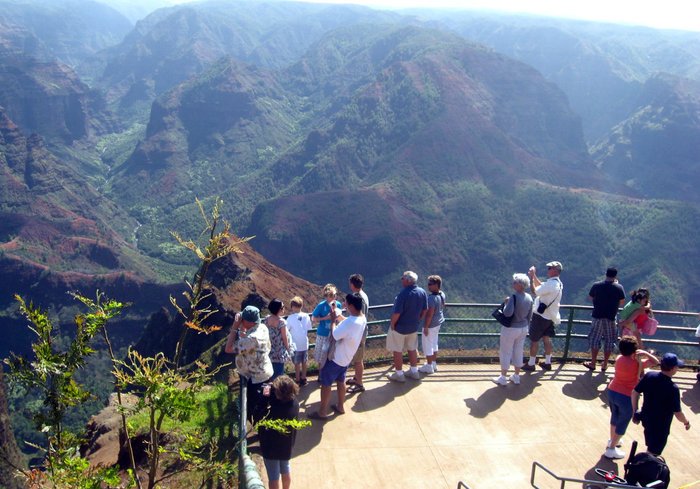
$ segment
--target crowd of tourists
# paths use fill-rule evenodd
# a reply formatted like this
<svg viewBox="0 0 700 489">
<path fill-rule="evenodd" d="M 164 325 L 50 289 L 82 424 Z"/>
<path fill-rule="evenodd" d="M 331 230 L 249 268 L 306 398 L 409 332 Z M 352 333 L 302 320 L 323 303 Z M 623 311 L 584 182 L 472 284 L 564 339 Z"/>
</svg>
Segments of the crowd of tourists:
<svg viewBox="0 0 700 489">
<path fill-rule="evenodd" d="M 299 405 L 295 398 L 301 386 L 307 385 L 308 335 L 317 322 L 313 359 L 319 365 L 320 403 L 318 410 L 307 413 L 309 419 L 321 421 L 345 413 L 345 394 L 364 392 L 363 374 L 369 300 L 363 289 L 363 276 L 354 274 L 349 277 L 349 292 L 340 303 L 337 288 L 330 283 L 323 288 L 323 298 L 310 314 L 303 312 L 303 300 L 297 296 L 290 300 L 291 313 L 285 317 L 285 304 L 278 298 L 268 304 L 269 315 L 262 320 L 258 307 L 247 306 L 236 317 L 225 347 L 225 352 L 236 354 L 236 367 L 247 383 L 248 418 L 254 423 L 262 419 L 295 419 L 299 413 Z M 630 422 L 643 424 L 647 451 L 658 456 L 665 446 L 674 416 L 689 430 L 690 423 L 681 410 L 679 389 L 672 379 L 683 363 L 674 353 L 666 353 L 659 359 L 654 351 L 643 350 L 642 333 L 656 330 L 648 289 L 634 290 L 628 303 L 624 289 L 617 279 L 617 269 L 609 267 L 604 279 L 591 286 L 589 297 L 593 304 L 591 327 L 588 337 L 591 360 L 583 364 L 590 370 L 596 370 L 601 345 L 603 349 L 602 371 L 606 371 L 616 346 L 620 353 L 614 364 L 614 376 L 606 391 L 611 412 L 610 433 L 603 455 L 612 459 L 623 458 L 622 438 Z M 513 274 L 513 293 L 505 299 L 501 313 L 508 321 L 502 321 L 499 350 L 500 374 L 492 380 L 500 386 L 521 383 L 521 372 L 533 372 L 537 366 L 546 371 L 552 370 L 552 338 L 561 320 L 559 310 L 563 292 L 560 261 L 546 263 L 547 279 L 539 280 L 534 265 L 526 273 Z M 436 274 L 428 277 L 428 292 L 418 286 L 418 274 L 407 270 L 401 277 L 402 288 L 394 301 L 385 347 L 393 355 L 393 371 L 388 374 L 388 380 L 399 383 L 438 372 L 437 358 L 439 333 L 445 319 L 446 296 L 442 290 L 442 278 Z M 271 488 L 291 487 L 289 462 L 296 432 L 287 433 L 261 428 L 260 442 Z M 287 361 L 294 363 L 294 380 L 284 374 Z M 418 367 L 419 331 L 425 363 Z M 524 344 L 530 338 L 529 360 L 524 362 Z M 540 339 L 544 347 L 544 357 L 537 363 Z M 353 365 L 354 377 L 346 379 L 348 368 Z M 336 402 L 331 402 L 334 383 L 336 387 Z M 408 358 L 408 369 L 404 371 L 404 351 Z M 661 371 L 646 370 L 658 364 Z M 639 401 L 642 393 L 644 401 L 640 410 Z"/>
</svg>

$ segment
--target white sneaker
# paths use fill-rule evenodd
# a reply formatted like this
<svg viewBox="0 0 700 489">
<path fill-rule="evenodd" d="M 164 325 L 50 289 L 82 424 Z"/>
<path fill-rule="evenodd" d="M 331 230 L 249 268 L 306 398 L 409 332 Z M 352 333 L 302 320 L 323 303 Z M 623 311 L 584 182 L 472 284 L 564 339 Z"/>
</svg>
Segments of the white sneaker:
<svg viewBox="0 0 700 489">
<path fill-rule="evenodd" d="M 406 376 L 413 379 L 418 380 L 420 379 L 420 375 L 418 371 L 409 370 L 405 372 L 405 376 Z"/>
<path fill-rule="evenodd" d="M 521 384 L 520 383 L 520 375 L 516 374 L 512 374 L 509 379 L 512 382 L 517 385 Z"/>
<path fill-rule="evenodd" d="M 392 373 L 387 375 L 388 379 L 392 381 L 401 382 L 406 382 L 406 379 L 404 374 L 397 371 L 395 371 Z"/>
<path fill-rule="evenodd" d="M 422 366 L 418 368 L 419 372 L 422 372 L 427 374 L 431 374 L 434 372 L 433 368 L 431 364 L 425 364 Z"/>
<path fill-rule="evenodd" d="M 508 383 L 506 376 L 502 375 L 497 377 L 492 378 L 492 381 L 497 384 L 503 386 L 507 385 L 507 381 Z"/>
<path fill-rule="evenodd" d="M 431 366 L 432 366 L 433 370 L 433 372 L 437 372 L 438 370 L 438 368 L 437 363 L 433 362 Z"/>
<path fill-rule="evenodd" d="M 616 446 L 616 448 L 620 448 L 623 444 L 624 440 L 624 438 L 621 438 L 618 442 Z M 611 443 L 611 441 L 609 438 L 607 446 L 610 447 Z"/>
<path fill-rule="evenodd" d="M 604 454 L 605 458 L 616 459 L 621 459 L 625 457 L 625 453 L 621 450 L 616 447 L 612 448 L 607 448 Z"/>
</svg>

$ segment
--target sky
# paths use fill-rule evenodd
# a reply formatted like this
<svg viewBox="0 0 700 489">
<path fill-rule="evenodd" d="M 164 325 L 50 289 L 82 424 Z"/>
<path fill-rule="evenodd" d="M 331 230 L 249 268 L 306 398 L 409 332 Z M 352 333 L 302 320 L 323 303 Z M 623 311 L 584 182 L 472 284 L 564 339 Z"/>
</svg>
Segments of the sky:
<svg viewBox="0 0 700 489">
<path fill-rule="evenodd" d="M 650 26 L 657 28 L 664 28 L 700 31 L 700 2 L 693 0 L 588 0 L 581 1 L 565 0 L 349 0 L 306 0 L 321 3 L 349 3 L 388 8 L 417 7 L 450 7 L 486 9 L 516 12 L 525 12 L 551 16 Z"/>
</svg>

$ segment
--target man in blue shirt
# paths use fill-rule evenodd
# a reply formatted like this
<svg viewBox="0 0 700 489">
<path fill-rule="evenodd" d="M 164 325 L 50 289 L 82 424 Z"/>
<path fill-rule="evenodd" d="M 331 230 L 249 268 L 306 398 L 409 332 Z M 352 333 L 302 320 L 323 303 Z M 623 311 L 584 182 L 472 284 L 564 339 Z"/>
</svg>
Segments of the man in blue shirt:
<svg viewBox="0 0 700 489">
<path fill-rule="evenodd" d="M 393 352 L 395 372 L 388 376 L 391 381 L 406 382 L 406 376 L 419 380 L 420 376 L 417 365 L 418 358 L 417 351 L 418 341 L 417 334 L 422 320 L 428 308 L 428 298 L 425 290 L 416 285 L 418 278 L 417 273 L 410 271 L 405 271 L 401 279 L 404 289 L 395 297 L 390 329 L 387 335 L 386 348 Z M 408 351 L 410 369 L 404 376 L 403 367 L 403 350 Z"/>
</svg>

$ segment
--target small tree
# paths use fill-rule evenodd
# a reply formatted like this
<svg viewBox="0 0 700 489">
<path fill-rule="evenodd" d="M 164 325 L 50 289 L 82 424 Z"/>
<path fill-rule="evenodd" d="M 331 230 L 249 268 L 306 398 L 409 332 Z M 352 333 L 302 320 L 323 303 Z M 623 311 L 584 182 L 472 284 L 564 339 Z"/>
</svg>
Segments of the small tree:
<svg viewBox="0 0 700 489">
<path fill-rule="evenodd" d="M 115 301 L 110 301 L 98 307 L 91 308 L 90 313 L 75 316 L 76 334 L 65 352 L 56 351 L 53 326 L 46 312 L 25 301 L 20 296 L 15 296 L 20 305 L 19 310 L 29 320 L 29 327 L 37 336 L 37 341 L 31 345 L 35 357 L 31 360 L 12 354 L 6 362 L 10 368 L 12 381 L 24 387 L 28 391 L 39 390 L 43 395 L 43 406 L 33 417 L 36 427 L 46 438 L 45 456 L 46 471 L 33 470 L 25 473 L 28 487 L 41 487 L 48 482 L 55 489 L 64 488 L 99 489 L 103 483 L 118 484 L 117 468 L 92 468 L 87 461 L 80 457 L 78 449 L 82 441 L 77 434 L 64 429 L 63 422 L 67 408 L 80 405 L 92 399 L 91 394 L 74 380 L 76 371 L 85 366 L 87 357 L 95 352 L 89 343 L 109 319 L 118 314 L 124 305 Z"/>
<path fill-rule="evenodd" d="M 221 219 L 219 212 L 222 201 L 217 199 L 210 215 L 206 214 L 199 199 L 197 203 L 205 225 L 197 241 L 183 239 L 176 233 L 171 233 L 180 244 L 193 252 L 202 261 L 192 283 L 187 282 L 189 291 L 184 293 L 186 305 L 182 308 L 171 295 L 170 301 L 185 321 L 171 361 L 163 352 L 147 359 L 131 349 L 126 361 L 118 362 L 119 366 L 114 372 L 121 389 L 134 388 L 143 393 L 138 403 L 130 409 L 132 413 L 146 411 L 148 415 L 148 489 L 154 488 L 165 477 L 161 475 L 163 423 L 167 418 L 186 422 L 198 408 L 196 396 L 204 386 L 224 365 L 210 370 L 208 366 L 195 361 L 195 369 L 185 372 L 179 365 L 188 332 L 192 330 L 207 335 L 222 328 L 217 325 L 206 324 L 205 321 L 219 311 L 209 309 L 203 302 L 211 296 L 206 287 L 205 278 L 212 263 L 232 253 L 240 252 L 238 245 L 248 239 L 231 241 L 230 226 Z M 200 435 L 189 435 L 187 442 L 179 451 L 179 456 L 186 464 L 182 470 L 191 467 L 227 474 L 236 469 L 232 466 L 216 464 L 211 456 L 212 450 L 208 450 L 208 455 L 201 450 L 205 444 Z M 202 247 L 196 242 L 203 239 L 205 243 Z M 171 477 L 178 471 L 172 471 L 166 477 Z"/>
</svg>

